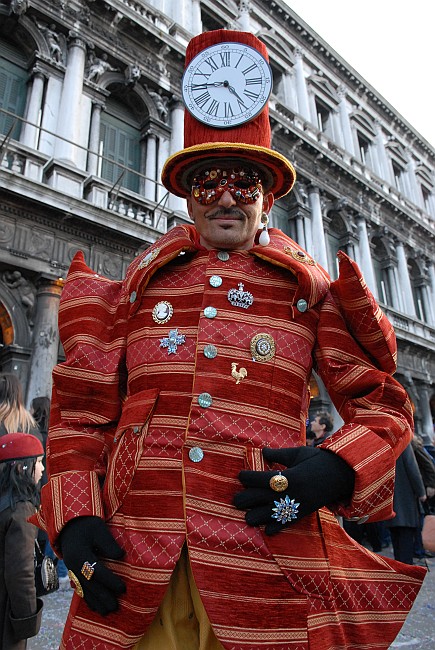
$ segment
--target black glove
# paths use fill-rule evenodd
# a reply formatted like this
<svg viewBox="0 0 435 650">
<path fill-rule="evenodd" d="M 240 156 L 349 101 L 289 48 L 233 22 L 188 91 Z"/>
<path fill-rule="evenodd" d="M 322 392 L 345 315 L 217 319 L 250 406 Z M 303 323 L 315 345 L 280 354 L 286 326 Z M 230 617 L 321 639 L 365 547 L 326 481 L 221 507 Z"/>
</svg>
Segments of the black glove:
<svg viewBox="0 0 435 650">
<path fill-rule="evenodd" d="M 125 583 L 103 564 L 102 557 L 117 560 L 123 558 L 124 552 L 116 542 L 104 521 L 97 516 L 85 516 L 69 521 L 60 534 L 59 543 L 65 564 L 77 577 L 83 589 L 85 601 L 90 608 L 103 616 L 117 610 L 118 606 L 117 596 L 125 592 Z M 85 560 L 91 564 L 96 563 L 92 577 L 88 580 L 82 575 L 81 570 Z"/>
<path fill-rule="evenodd" d="M 263 456 L 269 462 L 287 466 L 288 469 L 281 471 L 288 481 L 288 487 L 282 492 L 273 491 L 269 484 L 271 477 L 277 474 L 277 471 L 240 471 L 239 478 L 246 490 L 235 495 L 234 504 L 238 509 L 247 510 L 245 518 L 247 523 L 252 526 L 265 525 L 265 534 L 273 535 L 294 522 L 326 505 L 350 498 L 354 487 L 354 472 L 351 467 L 337 455 L 321 448 L 303 447 L 293 448 L 263 448 Z M 284 524 L 273 518 L 275 505 L 275 501 L 285 500 L 287 496 L 298 505 L 296 518 Z"/>
</svg>

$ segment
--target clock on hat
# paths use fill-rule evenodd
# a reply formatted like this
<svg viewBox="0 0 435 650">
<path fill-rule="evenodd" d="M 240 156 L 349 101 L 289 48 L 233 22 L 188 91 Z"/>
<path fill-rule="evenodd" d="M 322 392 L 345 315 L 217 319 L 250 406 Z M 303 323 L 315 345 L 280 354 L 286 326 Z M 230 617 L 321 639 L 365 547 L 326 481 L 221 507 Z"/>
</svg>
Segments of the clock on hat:
<svg viewBox="0 0 435 650">
<path fill-rule="evenodd" d="M 204 49 L 189 62 L 184 73 L 182 84 L 182 94 L 187 110 L 198 120 L 210 126 L 225 129 L 251 121 L 263 110 L 267 103 L 272 89 L 272 73 L 268 62 L 258 50 L 241 42 L 220 42 Z"/>
<path fill-rule="evenodd" d="M 162 170 L 162 183 L 172 193 L 181 197 L 188 197 L 191 193 L 194 174 L 199 168 L 213 164 L 219 166 L 220 160 L 232 165 L 254 166 L 261 178 L 264 192 L 272 192 L 276 200 L 288 193 L 294 184 L 296 173 L 290 161 L 278 151 L 271 147 L 271 130 L 268 101 L 272 86 L 272 77 L 266 45 L 252 33 L 221 29 L 201 33 L 190 40 L 186 52 L 185 69 L 181 89 L 185 104 L 184 125 L 184 149 L 174 153 L 166 160 Z"/>
</svg>

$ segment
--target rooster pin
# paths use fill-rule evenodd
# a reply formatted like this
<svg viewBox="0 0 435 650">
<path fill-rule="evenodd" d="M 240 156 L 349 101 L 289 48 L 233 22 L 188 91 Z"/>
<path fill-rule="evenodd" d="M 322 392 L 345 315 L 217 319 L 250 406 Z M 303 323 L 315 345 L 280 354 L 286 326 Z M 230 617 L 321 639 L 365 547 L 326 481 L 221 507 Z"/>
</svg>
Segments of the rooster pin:
<svg viewBox="0 0 435 650">
<path fill-rule="evenodd" d="M 237 363 L 233 362 L 231 365 L 232 371 L 231 369 L 231 373 L 232 377 L 236 379 L 236 384 L 239 384 L 241 380 L 245 378 L 247 376 L 247 372 L 246 368 L 243 367 L 242 366 L 238 372 L 237 367 Z"/>
</svg>

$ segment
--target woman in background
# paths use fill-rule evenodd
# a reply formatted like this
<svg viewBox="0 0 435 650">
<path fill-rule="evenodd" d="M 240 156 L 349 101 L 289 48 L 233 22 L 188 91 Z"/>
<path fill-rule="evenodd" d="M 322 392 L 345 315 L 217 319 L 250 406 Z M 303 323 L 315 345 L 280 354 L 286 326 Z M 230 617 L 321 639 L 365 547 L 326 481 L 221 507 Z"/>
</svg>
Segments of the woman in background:
<svg viewBox="0 0 435 650">
<path fill-rule="evenodd" d="M 48 432 L 51 403 L 50 398 L 46 396 L 41 396 L 33 399 L 31 403 L 30 411 L 34 418 L 39 428 L 42 438 L 44 453 L 46 453 L 46 445 Z M 70 581 L 68 577 L 68 570 L 63 560 L 59 559 L 56 565 L 60 589 L 65 590 L 70 589 Z M 41 547 L 44 551 L 46 555 L 54 559 L 55 555 L 50 545 L 45 531 L 39 529 L 38 534 L 38 541 Z M 41 482 L 41 488 L 47 483 L 47 475 L 45 470 Z"/>
<path fill-rule="evenodd" d="M 24 433 L 7 433 L 0 439 L 0 648 L 7 650 L 24 650 L 27 645 L 27 639 L 37 634 L 40 627 L 43 603 L 36 596 L 34 573 L 34 546 L 37 529 L 26 520 L 35 513 L 39 503 L 39 494 L 38 485 L 43 472 L 43 448 L 41 442 L 35 436 Z"/>
<path fill-rule="evenodd" d="M 32 415 L 24 406 L 23 395 L 21 384 L 17 376 L 11 373 L 5 373 L 0 375 L 0 437 L 11 432 L 17 432 L 30 433 L 36 436 L 42 441 L 42 438 L 37 425 Z"/>
</svg>

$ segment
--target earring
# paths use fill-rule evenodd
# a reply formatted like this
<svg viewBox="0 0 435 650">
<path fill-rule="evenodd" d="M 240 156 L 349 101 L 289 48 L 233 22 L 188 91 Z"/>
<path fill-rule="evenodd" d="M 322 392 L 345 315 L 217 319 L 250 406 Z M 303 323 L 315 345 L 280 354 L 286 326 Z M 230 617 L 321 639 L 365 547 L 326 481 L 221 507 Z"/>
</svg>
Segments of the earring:
<svg viewBox="0 0 435 650">
<path fill-rule="evenodd" d="M 267 246 L 270 242 L 270 237 L 268 231 L 267 226 L 269 222 L 269 218 L 267 213 L 263 212 L 260 220 L 263 225 L 263 229 L 260 235 L 259 240 L 259 244 L 263 246 Z"/>
</svg>

